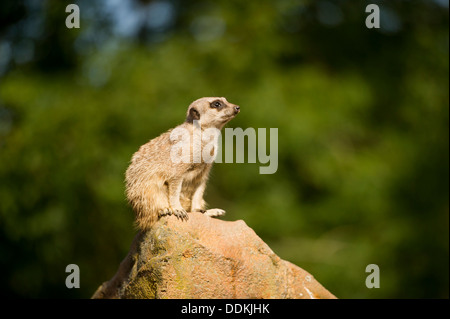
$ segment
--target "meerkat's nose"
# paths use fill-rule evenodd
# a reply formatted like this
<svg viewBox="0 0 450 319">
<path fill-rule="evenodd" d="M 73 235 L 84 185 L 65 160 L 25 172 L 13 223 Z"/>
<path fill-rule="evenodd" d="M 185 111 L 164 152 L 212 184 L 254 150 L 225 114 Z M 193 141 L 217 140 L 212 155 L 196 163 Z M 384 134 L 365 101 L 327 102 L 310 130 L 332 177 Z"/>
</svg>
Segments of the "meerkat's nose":
<svg viewBox="0 0 450 319">
<path fill-rule="evenodd" d="M 234 108 L 236 113 L 239 113 L 240 111 L 240 106 L 235 106 Z"/>
</svg>

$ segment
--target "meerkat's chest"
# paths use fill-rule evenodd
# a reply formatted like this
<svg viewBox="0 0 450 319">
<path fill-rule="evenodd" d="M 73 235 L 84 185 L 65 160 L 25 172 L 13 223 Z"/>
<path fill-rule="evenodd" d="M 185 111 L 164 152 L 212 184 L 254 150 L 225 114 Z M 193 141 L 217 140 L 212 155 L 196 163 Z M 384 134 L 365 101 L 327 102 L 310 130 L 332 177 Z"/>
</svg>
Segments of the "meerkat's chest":
<svg viewBox="0 0 450 319">
<path fill-rule="evenodd" d="M 182 178 L 186 181 L 191 181 L 200 178 L 205 172 L 209 164 L 205 163 L 191 163 Z"/>
<path fill-rule="evenodd" d="M 217 156 L 218 144 L 218 139 L 220 135 L 220 131 L 217 129 L 210 129 L 203 131 L 197 130 L 193 132 L 193 138 L 191 144 L 191 149 L 193 157 L 194 162 L 197 163 L 209 164 L 213 162 Z"/>
</svg>

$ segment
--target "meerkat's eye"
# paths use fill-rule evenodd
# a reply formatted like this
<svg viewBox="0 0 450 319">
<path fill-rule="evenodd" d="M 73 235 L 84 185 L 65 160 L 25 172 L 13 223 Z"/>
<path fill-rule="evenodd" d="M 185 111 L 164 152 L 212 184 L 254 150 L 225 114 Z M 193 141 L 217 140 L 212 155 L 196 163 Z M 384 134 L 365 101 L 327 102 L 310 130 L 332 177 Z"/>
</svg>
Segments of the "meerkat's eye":
<svg viewBox="0 0 450 319">
<path fill-rule="evenodd" d="M 223 104 L 219 101 L 216 101 L 212 102 L 210 106 L 214 108 L 217 108 L 221 106 Z"/>
</svg>

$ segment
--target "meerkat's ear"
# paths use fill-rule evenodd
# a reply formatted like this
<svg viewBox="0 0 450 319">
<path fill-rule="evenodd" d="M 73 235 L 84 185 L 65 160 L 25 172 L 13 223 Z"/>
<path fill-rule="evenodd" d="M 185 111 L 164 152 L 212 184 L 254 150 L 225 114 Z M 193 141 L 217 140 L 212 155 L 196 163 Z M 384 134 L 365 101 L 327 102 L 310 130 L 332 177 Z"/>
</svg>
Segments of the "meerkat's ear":
<svg viewBox="0 0 450 319">
<path fill-rule="evenodd" d="M 190 123 L 193 123 L 194 120 L 199 120 L 200 118 L 200 114 L 197 110 L 196 108 L 192 107 L 193 108 L 189 109 L 189 112 L 187 116 L 186 121 Z"/>
</svg>

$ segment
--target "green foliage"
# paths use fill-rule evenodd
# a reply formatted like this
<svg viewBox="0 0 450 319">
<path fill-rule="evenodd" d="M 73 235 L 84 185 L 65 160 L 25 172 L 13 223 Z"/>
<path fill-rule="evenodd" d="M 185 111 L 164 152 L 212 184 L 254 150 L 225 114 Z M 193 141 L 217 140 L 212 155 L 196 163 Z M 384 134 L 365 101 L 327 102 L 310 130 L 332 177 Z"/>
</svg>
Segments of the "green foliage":
<svg viewBox="0 0 450 319">
<path fill-rule="evenodd" d="M 49 72 L 39 59 L 15 66 L 0 80 L 0 262 L 3 280 L 2 295 L 27 297 L 90 297 L 98 285 L 111 278 L 128 249 L 134 234 L 132 212 L 125 199 L 123 180 L 128 161 L 141 144 L 183 121 L 187 105 L 200 96 L 226 96 L 228 100 L 241 106 L 242 111 L 227 127 L 279 128 L 278 171 L 272 175 L 259 175 L 259 164 L 215 164 L 205 198 L 213 206 L 227 210 L 226 220 L 243 219 L 277 254 L 309 271 L 330 291 L 342 298 L 448 297 L 449 238 L 448 215 L 449 170 L 448 129 L 448 11 L 430 3 L 393 1 L 391 6 L 403 23 L 403 29 L 396 32 L 369 30 L 364 27 L 365 5 L 336 2 L 343 14 L 343 22 L 337 26 L 321 25 L 315 17 L 320 5 L 306 1 L 220 1 L 208 7 L 201 1 L 187 1 L 186 7 L 179 8 L 178 22 L 161 42 L 148 42 L 112 37 L 74 58 L 76 50 L 66 41 L 58 41 L 69 53 L 71 63 L 62 65 L 58 60 Z M 225 32 L 217 36 L 192 33 L 192 23 L 199 17 L 210 17 L 225 24 Z M 81 290 L 67 289 L 64 284 L 66 264 L 77 263 L 81 270 Z M 365 288 L 365 267 L 372 263 L 379 264 L 381 273 L 381 289 Z M 65 29 L 56 35 L 73 39 L 74 35 Z M 36 44 L 40 50 L 47 40 Z"/>
</svg>

